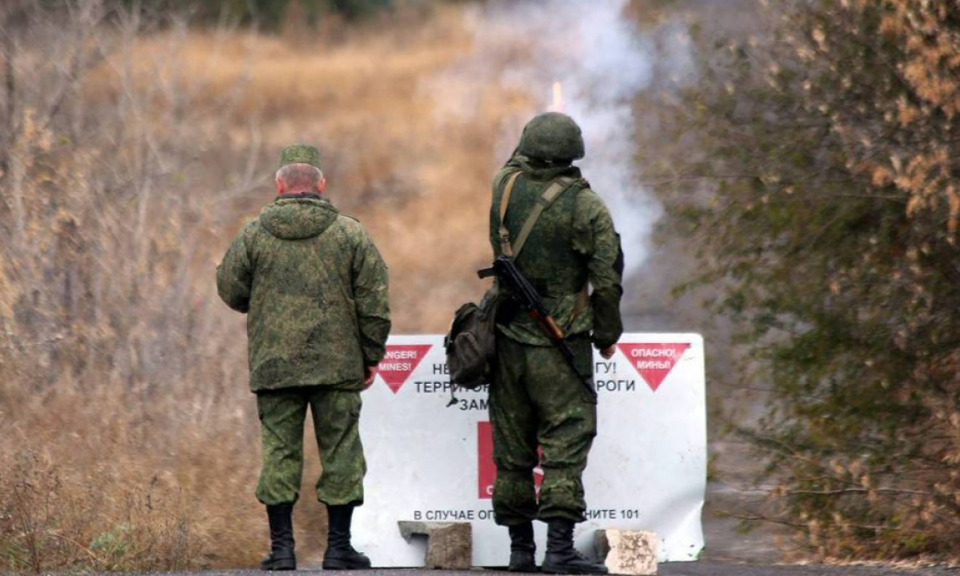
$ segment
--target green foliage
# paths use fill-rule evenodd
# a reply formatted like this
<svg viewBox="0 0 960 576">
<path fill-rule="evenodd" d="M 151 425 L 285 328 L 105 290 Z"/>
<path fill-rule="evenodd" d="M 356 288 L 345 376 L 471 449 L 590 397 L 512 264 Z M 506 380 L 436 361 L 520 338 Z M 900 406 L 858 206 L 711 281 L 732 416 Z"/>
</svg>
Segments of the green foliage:
<svg viewBox="0 0 960 576">
<path fill-rule="evenodd" d="M 26 573 L 108 571 L 179 570 L 196 565 L 197 548 L 185 506 L 174 514 L 156 509 L 158 501 L 177 500 L 182 497 L 159 488 L 156 482 L 143 489 L 129 490 L 122 495 L 121 511 L 127 522 L 110 525 L 103 513 L 118 504 L 92 485 L 81 490 L 65 482 L 61 468 L 33 451 L 18 452 L 16 462 L 0 479 L 0 570 Z"/>
<path fill-rule="evenodd" d="M 840 3 L 824 0 L 796 5 L 778 4 L 776 21 L 748 42 L 723 42 L 710 49 L 706 38 L 701 82 L 678 101 L 661 103 L 683 141 L 699 143 L 697 154 L 687 148 L 663 155 L 653 169 L 680 171 L 658 190 L 675 220 L 685 222 L 702 241 L 705 272 L 698 282 L 722 287 L 718 309 L 740 322 L 739 340 L 750 352 L 742 381 L 775 390 L 775 403 L 757 429 L 742 430 L 769 459 L 769 477 L 779 481 L 780 520 L 798 528 L 806 545 L 824 556 L 884 557 L 956 552 L 953 545 L 960 534 L 960 484 L 956 469 L 960 456 L 959 322 L 954 318 L 960 303 L 960 251 L 955 240 L 959 202 L 954 189 L 958 168 L 949 151 L 960 134 L 956 105 L 960 76 L 955 56 L 960 27 L 960 5 L 870 0 Z"/>
<path fill-rule="evenodd" d="M 129 552 L 132 547 L 130 539 L 131 526 L 125 524 L 121 524 L 97 535 L 90 544 L 89 548 L 93 553 L 102 558 L 106 558 L 115 562 L 125 557 Z"/>
</svg>

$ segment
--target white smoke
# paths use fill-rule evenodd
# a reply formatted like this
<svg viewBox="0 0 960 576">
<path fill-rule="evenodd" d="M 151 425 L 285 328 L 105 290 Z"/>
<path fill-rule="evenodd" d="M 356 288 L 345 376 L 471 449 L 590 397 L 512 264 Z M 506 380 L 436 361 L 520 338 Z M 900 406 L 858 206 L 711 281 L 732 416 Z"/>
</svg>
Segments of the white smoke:
<svg viewBox="0 0 960 576">
<path fill-rule="evenodd" d="M 504 130 L 496 155 L 504 162 L 516 145 L 524 122 L 550 107 L 553 82 L 562 82 L 565 109 L 583 128 L 587 157 L 578 164 L 593 187 L 608 204 L 623 242 L 628 274 L 636 271 L 649 255 L 649 235 L 662 210 L 650 193 L 639 184 L 634 137 L 635 123 L 632 107 L 638 94 L 656 80 L 655 76 L 668 69 L 673 81 L 689 74 L 692 60 L 682 27 L 643 34 L 623 14 L 629 0 L 530 0 L 518 1 L 494 0 L 469 10 L 466 22 L 474 40 L 472 54 L 443 76 L 441 89 L 445 95 L 440 114 L 471 115 L 481 103 L 484 91 L 476 88 L 485 82 L 496 82 L 505 92 L 525 92 L 538 106 L 512 118 L 504 118 Z"/>
</svg>

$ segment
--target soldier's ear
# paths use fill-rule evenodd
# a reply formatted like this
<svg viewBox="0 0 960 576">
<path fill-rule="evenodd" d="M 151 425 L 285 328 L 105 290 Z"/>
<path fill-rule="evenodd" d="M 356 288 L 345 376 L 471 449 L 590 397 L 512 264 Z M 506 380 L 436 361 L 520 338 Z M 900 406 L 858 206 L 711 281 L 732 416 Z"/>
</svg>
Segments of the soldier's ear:
<svg viewBox="0 0 960 576">
<path fill-rule="evenodd" d="M 276 177 L 275 182 L 275 183 L 278 195 L 283 193 L 283 185 L 280 179 Z"/>
<path fill-rule="evenodd" d="M 321 177 L 317 185 L 317 190 L 321 195 L 324 192 L 327 184 L 325 177 Z"/>
</svg>

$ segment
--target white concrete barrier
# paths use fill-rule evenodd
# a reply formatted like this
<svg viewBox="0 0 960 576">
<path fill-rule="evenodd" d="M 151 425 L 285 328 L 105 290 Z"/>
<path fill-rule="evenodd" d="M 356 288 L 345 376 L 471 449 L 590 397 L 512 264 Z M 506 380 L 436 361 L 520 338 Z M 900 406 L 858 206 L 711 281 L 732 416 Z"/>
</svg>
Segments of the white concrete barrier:
<svg viewBox="0 0 960 576">
<path fill-rule="evenodd" d="M 496 471 L 493 464 L 486 391 L 456 390 L 453 402 L 441 335 L 391 337 L 376 383 L 364 394 L 361 428 L 369 469 L 365 484 L 367 504 L 355 512 L 354 543 L 380 567 L 422 567 L 425 553 L 423 541 L 406 542 L 397 529 L 398 520 L 473 523 L 473 564 L 477 566 L 505 566 L 510 555 L 507 529 L 494 525 L 491 498 Z M 598 529 L 649 530 L 659 535 L 658 561 L 696 560 L 703 547 L 701 516 L 706 484 L 706 426 L 704 353 L 702 337 L 696 334 L 627 334 L 622 338 L 615 356 L 609 362 L 595 355 L 595 381 L 599 395 L 599 428 L 584 478 L 589 520 L 576 526 L 577 547 L 593 555 L 593 532 Z M 536 522 L 539 557 L 544 552 L 545 524 Z"/>
</svg>

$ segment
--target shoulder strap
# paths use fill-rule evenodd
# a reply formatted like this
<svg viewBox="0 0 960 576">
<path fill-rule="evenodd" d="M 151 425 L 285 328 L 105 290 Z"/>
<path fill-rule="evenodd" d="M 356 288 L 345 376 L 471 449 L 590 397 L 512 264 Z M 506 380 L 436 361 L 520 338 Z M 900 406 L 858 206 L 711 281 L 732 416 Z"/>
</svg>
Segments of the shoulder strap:
<svg viewBox="0 0 960 576">
<path fill-rule="evenodd" d="M 540 216 L 568 187 L 577 180 L 569 177 L 562 177 L 555 180 L 544 190 L 533 209 L 525 221 L 515 244 L 510 242 L 510 233 L 505 224 L 505 218 L 512 190 L 517 179 L 522 172 L 518 171 L 511 175 L 507 181 L 501 201 L 499 214 L 500 220 L 498 232 L 501 246 L 501 253 L 511 259 L 516 259 L 521 251 Z"/>
<path fill-rule="evenodd" d="M 571 314 L 568 326 L 571 326 L 578 317 L 581 312 L 586 308 L 589 303 L 589 282 L 584 285 L 583 289 L 579 292 L 577 300 Z"/>
<path fill-rule="evenodd" d="M 557 179 L 547 187 L 538 199 L 536 204 L 524 223 L 513 249 L 514 253 L 513 258 L 517 257 L 525 244 L 537 221 L 545 209 L 549 207 L 576 179 L 566 177 L 562 177 Z"/>
<path fill-rule="evenodd" d="M 509 176 L 500 202 L 498 235 L 500 240 L 501 249 L 501 253 L 511 259 L 515 257 L 514 253 L 510 240 L 510 234 L 505 224 L 505 218 L 513 187 L 521 172 L 518 170 Z"/>
</svg>

